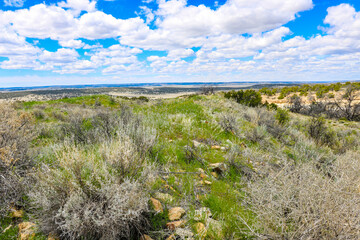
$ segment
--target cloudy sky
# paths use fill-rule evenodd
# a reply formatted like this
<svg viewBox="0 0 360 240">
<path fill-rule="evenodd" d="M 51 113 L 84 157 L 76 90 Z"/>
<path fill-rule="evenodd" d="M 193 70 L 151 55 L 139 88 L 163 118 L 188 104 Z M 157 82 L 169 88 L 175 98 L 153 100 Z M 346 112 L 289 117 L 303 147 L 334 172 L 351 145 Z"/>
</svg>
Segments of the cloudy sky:
<svg viewBox="0 0 360 240">
<path fill-rule="evenodd" d="M 61 1 L 49 0 L 0 0 L 0 87 L 45 85 L 100 83 L 164 82 L 223 81 L 277 81 L 360 80 L 360 1 L 356 0 L 65 0 Z"/>
</svg>

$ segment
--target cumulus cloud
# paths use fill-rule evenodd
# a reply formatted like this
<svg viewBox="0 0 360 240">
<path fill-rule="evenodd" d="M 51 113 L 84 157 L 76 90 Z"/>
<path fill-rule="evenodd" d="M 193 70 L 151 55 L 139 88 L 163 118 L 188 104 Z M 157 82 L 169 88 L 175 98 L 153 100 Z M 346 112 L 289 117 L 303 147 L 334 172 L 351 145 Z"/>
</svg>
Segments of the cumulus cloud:
<svg viewBox="0 0 360 240">
<path fill-rule="evenodd" d="M 230 0 L 214 9 L 202 5 L 192 6 L 185 0 L 158 0 L 156 10 L 150 8 L 151 5 L 141 6 L 139 16 L 126 19 L 120 19 L 97 9 L 95 0 L 67 0 L 54 5 L 38 4 L 26 9 L 20 9 L 13 11 L 0 11 L 0 56 L 8 58 L 0 63 L 0 67 L 8 69 L 23 69 L 46 70 L 64 74 L 78 73 L 83 74 L 100 71 L 104 74 L 120 74 L 125 72 L 144 73 L 148 71 L 164 74 L 181 74 L 224 73 L 231 72 L 246 76 L 250 75 L 255 76 L 270 72 L 275 73 L 271 77 L 280 77 L 282 73 L 303 74 L 310 70 L 313 74 L 323 72 L 345 70 L 350 73 L 360 72 L 354 67 L 359 65 L 360 39 L 360 14 L 353 6 L 346 4 L 330 7 L 322 25 L 323 34 L 307 38 L 300 36 L 291 36 L 291 30 L 283 25 L 295 19 L 300 12 L 311 9 L 313 5 L 312 0 Z M 27 38 L 57 40 L 61 48 L 55 51 L 49 51 L 38 47 Z M 148 56 L 145 62 L 139 61 L 138 55 L 147 50 L 164 51 L 166 56 Z M 95 41 L 94 45 L 84 44 L 90 40 L 109 39 L 115 39 L 119 43 L 105 48 Z M 143 0 L 144 5 L 153 1 Z M 86 51 L 84 55 L 78 53 Z"/>
<path fill-rule="evenodd" d="M 80 40 L 75 40 L 71 39 L 73 40 L 65 40 L 59 41 L 59 44 L 63 47 L 73 48 L 78 49 L 82 48 L 86 46 L 87 45 Z"/>
<path fill-rule="evenodd" d="M 169 29 L 176 33 L 185 35 L 187 37 L 196 37 L 206 35 L 214 35 L 223 33 L 228 34 L 258 33 L 274 29 L 290 21 L 295 19 L 295 15 L 299 12 L 311 9 L 313 5 L 311 0 L 254 0 L 250 1 L 246 0 L 229 0 L 217 9 L 213 10 L 203 5 L 195 6 L 187 6 L 186 0 L 169 0 L 171 1 L 159 0 L 159 6 L 157 24 L 161 29 Z"/>
<path fill-rule="evenodd" d="M 73 14 L 75 15 L 79 15 L 82 11 L 91 12 L 95 11 L 96 9 L 96 0 L 91 1 L 87 0 L 68 0 L 65 2 L 61 2 L 57 5 L 63 8 L 70 8 Z"/>
</svg>

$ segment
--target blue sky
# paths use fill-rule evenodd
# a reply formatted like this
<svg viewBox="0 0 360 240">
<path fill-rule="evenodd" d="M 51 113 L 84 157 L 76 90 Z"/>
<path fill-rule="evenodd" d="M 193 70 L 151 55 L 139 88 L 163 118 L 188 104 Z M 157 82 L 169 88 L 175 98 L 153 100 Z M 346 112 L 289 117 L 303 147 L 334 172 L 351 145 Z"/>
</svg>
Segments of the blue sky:
<svg viewBox="0 0 360 240">
<path fill-rule="evenodd" d="M 28 0 L 0 0 L 0 87 L 76 84 L 157 82 L 240 81 L 287 81 L 360 80 L 360 1 L 354 0 L 190 0 L 66 0 L 59 1 Z"/>
</svg>

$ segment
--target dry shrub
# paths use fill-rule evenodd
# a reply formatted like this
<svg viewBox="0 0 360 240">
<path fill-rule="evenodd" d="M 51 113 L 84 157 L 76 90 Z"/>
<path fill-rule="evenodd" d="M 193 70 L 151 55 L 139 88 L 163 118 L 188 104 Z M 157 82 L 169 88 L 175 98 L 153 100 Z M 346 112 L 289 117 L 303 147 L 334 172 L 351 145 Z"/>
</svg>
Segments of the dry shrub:
<svg viewBox="0 0 360 240">
<path fill-rule="evenodd" d="M 269 176 L 250 183 L 248 187 L 249 198 L 248 201 L 257 217 L 255 227 L 247 229 L 253 235 L 263 239 L 357 239 L 360 234 L 360 194 L 359 190 L 360 176 L 360 158 L 358 154 L 350 152 L 338 158 L 329 171 L 331 171 L 331 177 L 324 175 L 322 171 L 317 168 L 313 162 L 309 162 L 297 165 L 286 165 L 279 171 L 269 171 Z"/>
<path fill-rule="evenodd" d="M 247 108 L 249 109 L 244 109 L 244 111 L 243 115 L 246 120 L 255 124 L 259 126 L 265 126 L 266 130 L 274 137 L 278 139 L 281 139 L 284 135 L 285 134 L 287 129 L 284 125 L 285 124 L 280 124 L 276 117 L 275 113 L 272 111 L 270 111 L 265 108 Z"/>
<path fill-rule="evenodd" d="M 69 141 L 78 144 L 95 144 L 101 142 L 108 141 L 120 135 L 124 134 L 130 137 L 135 143 L 136 148 L 141 154 L 145 154 L 151 151 L 157 137 L 156 131 L 152 128 L 146 127 L 143 118 L 137 115 L 134 115 L 130 109 L 126 107 L 123 107 L 120 112 L 114 112 L 104 109 L 100 109 L 91 114 L 87 113 L 85 115 L 73 113 L 70 114 L 68 122 L 62 125 L 62 130 L 59 135 L 59 139 Z"/>
<path fill-rule="evenodd" d="M 144 182 L 148 179 L 149 171 L 142 171 L 142 169 L 147 168 L 145 160 L 140 158 L 133 143 L 129 138 L 125 137 L 112 142 L 101 144 L 99 151 L 89 150 L 82 150 L 72 147 L 66 147 L 56 154 L 57 164 L 52 166 L 44 165 L 34 176 L 36 183 L 29 196 L 35 208 L 35 212 L 40 223 L 41 229 L 46 233 L 54 232 L 65 239 L 114 239 L 135 237 L 147 228 L 147 222 L 144 216 L 148 208 L 147 203 L 148 199 L 147 186 Z"/>
<path fill-rule="evenodd" d="M 157 137 L 155 129 L 146 126 L 143 119 L 133 114 L 127 108 L 118 113 L 114 113 L 103 109 L 96 109 L 92 115 L 74 117 L 70 116 L 70 124 L 65 125 L 67 133 L 64 137 L 64 146 L 59 148 L 62 144 L 55 145 L 52 152 L 43 156 L 43 165 L 34 176 L 35 187 L 28 194 L 34 207 L 34 211 L 42 229 L 46 233 L 54 232 L 65 239 L 128 239 L 132 237 L 138 238 L 140 233 L 144 231 L 148 225 L 146 219 L 148 195 L 147 190 L 154 171 L 149 170 L 149 165 L 147 158 L 156 142 Z"/>
<path fill-rule="evenodd" d="M 0 197 L 0 215 L 5 214 L 8 210 L 10 204 L 21 204 L 20 202 L 27 182 L 26 173 L 32 165 L 32 161 L 29 155 L 29 144 L 33 136 L 31 124 L 32 119 L 30 114 L 24 113 L 19 113 L 8 105 L 0 105 Z"/>
<path fill-rule="evenodd" d="M 219 124 L 225 132 L 234 133 L 236 133 L 238 130 L 237 124 L 237 120 L 234 114 L 226 113 L 221 115 L 219 120 L 218 122 Z"/>
</svg>

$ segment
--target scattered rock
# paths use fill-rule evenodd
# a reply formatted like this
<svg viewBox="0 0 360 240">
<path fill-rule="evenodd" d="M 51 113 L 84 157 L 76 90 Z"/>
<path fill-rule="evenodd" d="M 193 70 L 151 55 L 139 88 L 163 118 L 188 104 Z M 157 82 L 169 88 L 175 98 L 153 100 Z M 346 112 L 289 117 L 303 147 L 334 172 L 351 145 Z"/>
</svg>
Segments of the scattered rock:
<svg viewBox="0 0 360 240">
<path fill-rule="evenodd" d="M 217 145 L 213 145 L 215 146 L 211 146 L 211 150 L 212 149 L 218 150 L 222 148 L 221 147 Z"/>
<path fill-rule="evenodd" d="M 192 229 L 186 228 L 177 228 L 175 231 L 176 235 L 180 237 L 180 239 L 194 240 L 192 239 L 194 238 L 192 238 L 194 234 L 193 233 L 191 230 Z"/>
<path fill-rule="evenodd" d="M 15 208 L 11 208 L 10 217 L 13 218 L 22 218 L 24 214 L 24 211 L 21 209 L 19 210 Z"/>
<path fill-rule="evenodd" d="M 205 174 L 205 171 L 201 168 L 199 168 L 197 169 L 199 173 Z"/>
<path fill-rule="evenodd" d="M 204 179 L 207 178 L 207 175 L 203 173 L 200 173 L 199 177 L 200 175 L 200 178 Z"/>
<path fill-rule="evenodd" d="M 226 147 L 221 147 L 220 150 L 222 151 L 226 151 L 227 150 Z"/>
<path fill-rule="evenodd" d="M 223 174 L 222 173 L 226 172 L 227 169 L 227 165 L 224 163 L 212 163 L 214 164 L 210 164 L 209 166 L 211 169 L 219 174 Z"/>
<path fill-rule="evenodd" d="M 211 172 L 211 175 L 216 178 L 218 178 L 218 174 L 215 172 Z"/>
<path fill-rule="evenodd" d="M 177 193 L 175 189 L 171 186 L 166 184 L 164 187 L 167 189 L 173 190 L 172 191 Z"/>
<path fill-rule="evenodd" d="M 158 199 L 163 202 L 172 202 L 174 200 L 172 196 L 170 194 L 166 193 L 157 192 L 155 195 L 155 198 Z"/>
<path fill-rule="evenodd" d="M 35 228 L 35 224 L 30 222 L 23 222 L 18 225 L 19 229 L 19 239 L 22 240 L 27 240 L 31 239 L 35 237 L 35 233 L 34 228 Z"/>
<path fill-rule="evenodd" d="M 206 185 L 210 185 L 213 183 L 207 180 L 203 180 L 199 182 L 201 183 L 199 184 Z"/>
<path fill-rule="evenodd" d="M 151 237 L 145 234 L 141 236 L 140 239 L 141 240 L 153 240 Z"/>
<path fill-rule="evenodd" d="M 170 222 L 166 224 L 167 228 L 171 230 L 175 230 L 177 228 L 184 227 L 186 222 L 187 221 L 181 220 L 177 221 Z"/>
<path fill-rule="evenodd" d="M 170 209 L 168 214 L 169 220 L 173 221 L 174 220 L 178 220 L 185 214 L 185 210 L 183 208 L 179 207 L 175 207 Z"/>
<path fill-rule="evenodd" d="M 154 210 L 159 213 L 162 213 L 163 212 L 163 208 L 161 202 L 158 200 L 154 198 L 150 198 L 151 205 Z"/>
<path fill-rule="evenodd" d="M 211 217 L 212 215 L 212 214 L 209 208 L 203 207 L 197 210 L 195 210 L 194 216 L 194 220 L 197 221 L 202 221 L 207 219 Z"/>
<path fill-rule="evenodd" d="M 166 237 L 166 240 L 176 240 L 175 234 L 170 235 L 167 239 Z"/>
<path fill-rule="evenodd" d="M 206 236 L 207 231 L 205 225 L 203 223 L 199 222 L 195 224 L 194 225 L 194 230 L 197 235 L 202 239 Z"/>
<path fill-rule="evenodd" d="M 192 141 L 195 148 L 197 148 L 201 146 L 201 143 L 195 140 Z"/>
</svg>

